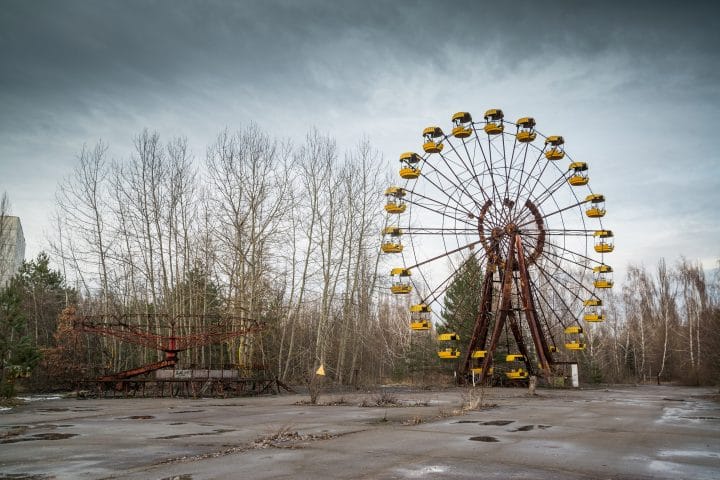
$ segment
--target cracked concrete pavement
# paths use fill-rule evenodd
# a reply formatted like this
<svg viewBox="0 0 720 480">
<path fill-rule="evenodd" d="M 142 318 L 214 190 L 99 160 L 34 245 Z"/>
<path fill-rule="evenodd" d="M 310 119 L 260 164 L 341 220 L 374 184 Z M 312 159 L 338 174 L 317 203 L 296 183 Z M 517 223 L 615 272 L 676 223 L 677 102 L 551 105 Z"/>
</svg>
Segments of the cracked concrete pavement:
<svg viewBox="0 0 720 480">
<path fill-rule="evenodd" d="M 405 479 L 428 478 L 461 479 L 596 479 L 715 479 L 720 478 L 720 396 L 717 389 L 664 386 L 614 386 L 579 390 L 539 390 L 539 395 L 530 398 L 524 389 L 485 388 L 483 402 L 493 406 L 460 414 L 457 409 L 471 396 L 466 389 L 456 388 L 432 391 L 382 387 L 368 393 L 340 393 L 323 395 L 320 400 L 341 405 L 315 406 L 302 404 L 307 395 L 292 395 L 219 399 L 60 399 L 33 401 L 0 413 L 0 479 L 168 479 L 191 480 L 224 478 L 247 479 Z M 396 399 L 401 406 L 365 407 L 381 398 L 381 392 L 390 392 L 385 398 Z"/>
</svg>

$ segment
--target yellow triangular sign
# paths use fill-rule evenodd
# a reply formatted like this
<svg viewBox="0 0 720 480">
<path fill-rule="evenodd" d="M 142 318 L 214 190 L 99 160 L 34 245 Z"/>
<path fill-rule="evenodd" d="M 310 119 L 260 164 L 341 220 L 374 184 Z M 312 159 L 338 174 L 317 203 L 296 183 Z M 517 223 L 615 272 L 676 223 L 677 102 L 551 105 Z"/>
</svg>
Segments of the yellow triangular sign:
<svg viewBox="0 0 720 480">
<path fill-rule="evenodd" d="M 321 376 L 325 376 L 325 374 L 324 365 L 321 364 L 319 368 L 316 370 L 316 374 Z"/>
</svg>

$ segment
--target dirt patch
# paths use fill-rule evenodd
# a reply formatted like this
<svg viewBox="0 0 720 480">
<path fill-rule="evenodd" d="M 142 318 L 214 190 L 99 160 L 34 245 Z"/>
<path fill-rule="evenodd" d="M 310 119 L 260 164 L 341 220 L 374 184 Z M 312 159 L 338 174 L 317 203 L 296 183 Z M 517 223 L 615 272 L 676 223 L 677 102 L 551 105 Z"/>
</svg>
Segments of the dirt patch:
<svg viewBox="0 0 720 480">
<path fill-rule="evenodd" d="M 209 432 L 204 432 L 184 434 L 170 435 L 169 436 L 155 437 L 155 439 L 174 439 L 191 437 L 198 436 L 204 436 L 220 434 L 234 431 L 236 430 L 230 429 L 219 429 Z"/>
<path fill-rule="evenodd" d="M 486 436 L 474 436 L 476 437 L 472 437 L 468 440 L 474 441 L 487 442 L 499 442 L 499 441 L 496 437 Z"/>
<path fill-rule="evenodd" d="M 1 440 L 6 438 L 18 436 L 23 434 L 27 432 L 30 428 L 29 426 L 25 425 L 19 425 L 17 426 L 11 426 L 8 430 L 4 432 L 0 432 L 0 443 L 4 443 Z"/>
<path fill-rule="evenodd" d="M 301 443 L 330 439 L 363 431 L 349 432 L 339 434 L 335 434 L 328 432 L 323 432 L 319 434 L 301 434 L 295 431 L 290 431 L 282 429 L 276 433 L 262 437 L 249 444 L 233 446 L 219 451 L 197 455 L 172 458 L 159 462 L 158 465 L 189 462 L 225 456 L 244 452 L 255 449 L 278 448 L 288 448 L 290 449 L 301 448 Z"/>
</svg>

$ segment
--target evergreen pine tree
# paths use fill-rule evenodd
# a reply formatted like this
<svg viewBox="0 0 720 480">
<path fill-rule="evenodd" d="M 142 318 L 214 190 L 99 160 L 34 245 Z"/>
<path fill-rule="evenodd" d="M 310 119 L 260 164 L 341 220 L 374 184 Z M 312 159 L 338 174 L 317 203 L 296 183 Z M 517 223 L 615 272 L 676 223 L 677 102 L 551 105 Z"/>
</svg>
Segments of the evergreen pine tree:
<svg viewBox="0 0 720 480">
<path fill-rule="evenodd" d="M 475 256 L 470 256 L 463 263 L 458 270 L 452 282 L 445 293 L 444 304 L 442 315 L 444 325 L 438 326 L 438 332 L 443 333 L 454 332 L 460 335 L 460 345 L 466 344 L 472 334 L 481 302 L 483 275 L 482 268 Z"/>
<path fill-rule="evenodd" d="M 15 381 L 19 377 L 28 375 L 38 363 L 40 355 L 37 349 L 32 343 L 30 337 L 25 334 L 26 328 L 26 319 L 22 309 L 22 291 L 19 277 L 15 276 L 11 281 L 9 285 L 0 291 L 0 396 L 7 398 L 12 397 L 15 392 Z"/>
</svg>

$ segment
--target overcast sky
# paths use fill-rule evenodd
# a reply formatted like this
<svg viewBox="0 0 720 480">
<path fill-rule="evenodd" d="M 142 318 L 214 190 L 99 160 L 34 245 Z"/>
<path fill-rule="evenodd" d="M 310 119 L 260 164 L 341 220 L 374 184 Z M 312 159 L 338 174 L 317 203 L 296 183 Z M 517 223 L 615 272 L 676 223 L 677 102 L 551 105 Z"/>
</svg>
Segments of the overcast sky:
<svg viewBox="0 0 720 480">
<path fill-rule="evenodd" d="M 253 121 L 265 129 L 299 142 L 311 126 L 336 137 L 342 149 L 350 147 L 366 134 L 386 158 L 389 172 L 397 169 L 398 153 L 420 149 L 422 128 L 432 123 L 448 127 L 455 111 L 471 111 L 477 120 L 487 108 L 502 108 L 510 119 L 534 115 L 541 133 L 563 135 L 572 158 L 589 163 L 593 190 L 607 195 L 606 225 L 615 232 L 617 247 L 612 259 L 620 270 L 630 261 L 651 266 L 662 256 L 673 262 L 682 254 L 712 268 L 720 255 L 720 161 L 717 143 L 720 114 L 720 12 L 715 2 L 598 2 L 280 1 L 44 1 L 0 0 L 0 192 L 6 191 L 24 227 L 28 259 L 46 247 L 57 182 L 70 173 L 82 145 L 106 140 L 115 159 L 128 158 L 133 136 L 146 127 L 165 137 L 187 135 L 199 160 L 222 127 L 234 129 Z"/>
</svg>

